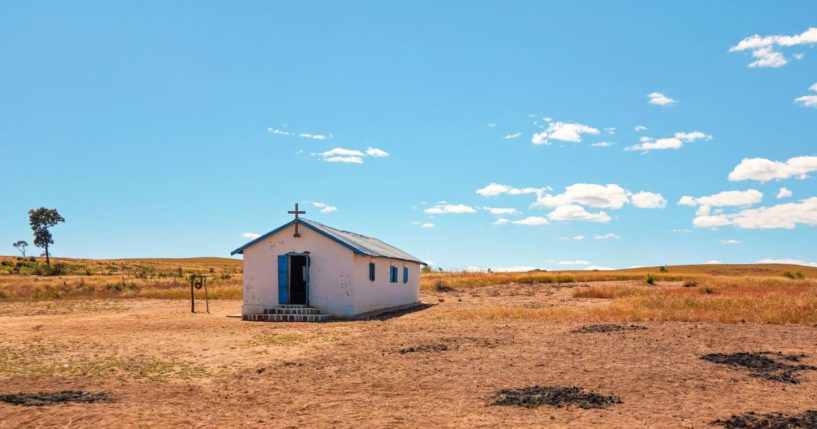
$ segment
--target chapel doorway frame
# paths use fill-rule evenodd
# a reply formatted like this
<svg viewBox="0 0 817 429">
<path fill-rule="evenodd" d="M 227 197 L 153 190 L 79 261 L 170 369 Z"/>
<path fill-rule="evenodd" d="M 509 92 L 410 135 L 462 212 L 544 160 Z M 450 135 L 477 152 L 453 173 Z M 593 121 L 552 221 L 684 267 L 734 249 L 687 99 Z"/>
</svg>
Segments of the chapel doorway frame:
<svg viewBox="0 0 817 429">
<path fill-rule="evenodd" d="M 279 305 L 309 305 L 310 279 L 310 274 L 311 260 L 309 252 L 291 252 L 278 256 L 278 301 Z M 298 280 L 303 282 L 303 302 L 293 302 L 296 300 L 301 301 L 299 291 L 295 290 L 293 286 L 293 280 Z M 295 264 L 293 262 L 303 258 L 303 262 Z M 295 272 L 300 267 L 300 273 Z"/>
</svg>

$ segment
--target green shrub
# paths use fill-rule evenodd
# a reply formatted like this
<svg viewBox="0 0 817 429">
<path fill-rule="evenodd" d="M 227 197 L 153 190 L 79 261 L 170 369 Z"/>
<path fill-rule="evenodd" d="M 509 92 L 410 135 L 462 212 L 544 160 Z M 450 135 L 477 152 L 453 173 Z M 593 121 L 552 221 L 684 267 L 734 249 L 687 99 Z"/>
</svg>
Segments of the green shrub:
<svg viewBox="0 0 817 429">
<path fill-rule="evenodd" d="M 659 271 L 663 273 L 665 273 L 669 271 L 666 265 L 662 265 L 664 266 L 659 267 Z"/>
<path fill-rule="evenodd" d="M 653 275 L 648 273 L 645 279 L 645 282 L 650 285 L 655 285 L 655 279 Z"/>
<path fill-rule="evenodd" d="M 805 278 L 805 275 L 800 271 L 793 272 L 787 271 L 783 272 L 783 276 L 792 279 L 796 279 L 800 280 Z"/>
<path fill-rule="evenodd" d="M 715 290 L 711 288 L 707 287 L 705 287 L 701 289 L 701 293 L 706 294 L 714 294 L 715 292 Z"/>
</svg>

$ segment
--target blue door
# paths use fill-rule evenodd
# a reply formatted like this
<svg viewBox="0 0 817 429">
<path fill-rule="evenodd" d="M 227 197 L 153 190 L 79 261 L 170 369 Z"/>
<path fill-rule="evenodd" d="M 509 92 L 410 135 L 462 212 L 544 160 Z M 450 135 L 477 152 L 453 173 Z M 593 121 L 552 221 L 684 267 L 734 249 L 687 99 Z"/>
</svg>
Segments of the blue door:
<svg viewBox="0 0 817 429">
<path fill-rule="evenodd" d="M 278 298 L 279 304 L 289 304 L 289 259 L 287 255 L 278 255 Z"/>
</svg>

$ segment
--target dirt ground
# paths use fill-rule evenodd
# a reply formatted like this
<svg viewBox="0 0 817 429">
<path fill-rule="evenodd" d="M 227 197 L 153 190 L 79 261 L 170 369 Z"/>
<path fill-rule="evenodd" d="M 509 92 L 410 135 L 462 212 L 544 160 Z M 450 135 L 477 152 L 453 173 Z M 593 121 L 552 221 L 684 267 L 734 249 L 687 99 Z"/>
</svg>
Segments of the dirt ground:
<svg viewBox="0 0 817 429">
<path fill-rule="evenodd" d="M 799 384 L 781 383 L 754 376 L 748 371 L 703 360 L 703 354 L 766 350 L 800 356 L 803 365 L 817 365 L 817 327 L 810 325 L 778 325 L 660 322 L 639 322 L 645 329 L 582 333 L 576 329 L 591 323 L 566 321 L 457 319 L 452 310 L 502 306 L 604 306 L 602 300 L 572 298 L 572 288 L 555 285 L 505 285 L 462 292 L 423 293 L 429 308 L 381 320 L 332 322 L 323 324 L 246 322 L 226 316 L 240 311 L 240 301 L 211 302 L 211 314 L 189 314 L 189 302 L 152 300 L 74 301 L 0 304 L 0 396 L 21 393 L 79 391 L 110 394 L 111 401 L 40 406 L 23 406 L 0 402 L 0 427 L 419 427 L 712 427 L 712 421 L 751 411 L 795 413 L 817 408 L 817 371 L 798 372 Z M 605 408 L 496 406 L 491 401 L 497 391 L 533 386 L 573 386 L 621 400 Z"/>
</svg>

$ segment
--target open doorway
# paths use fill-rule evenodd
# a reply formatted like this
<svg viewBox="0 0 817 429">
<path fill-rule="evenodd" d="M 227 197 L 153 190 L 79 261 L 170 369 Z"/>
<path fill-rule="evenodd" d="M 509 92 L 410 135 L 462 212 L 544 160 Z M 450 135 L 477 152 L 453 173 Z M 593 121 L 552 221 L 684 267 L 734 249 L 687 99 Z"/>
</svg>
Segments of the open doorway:
<svg viewBox="0 0 817 429">
<path fill-rule="evenodd" d="M 305 255 L 290 255 L 289 259 L 290 263 L 289 272 L 289 304 L 308 304 L 307 286 L 308 282 L 308 257 Z"/>
</svg>

